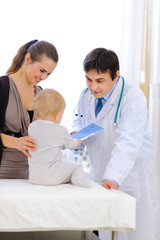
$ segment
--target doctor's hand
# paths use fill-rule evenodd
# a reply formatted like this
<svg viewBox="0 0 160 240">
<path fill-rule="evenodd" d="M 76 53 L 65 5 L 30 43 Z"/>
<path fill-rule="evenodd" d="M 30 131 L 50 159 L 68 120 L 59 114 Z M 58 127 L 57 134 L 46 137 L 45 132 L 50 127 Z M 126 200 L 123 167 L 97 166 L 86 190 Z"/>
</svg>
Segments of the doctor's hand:
<svg viewBox="0 0 160 240">
<path fill-rule="evenodd" d="M 72 135 L 78 132 L 76 131 L 74 131 L 69 134 Z"/>
<path fill-rule="evenodd" d="M 102 186 L 107 189 L 109 190 L 112 189 L 118 190 L 118 185 L 112 181 L 106 180 L 105 179 L 102 183 Z"/>
</svg>

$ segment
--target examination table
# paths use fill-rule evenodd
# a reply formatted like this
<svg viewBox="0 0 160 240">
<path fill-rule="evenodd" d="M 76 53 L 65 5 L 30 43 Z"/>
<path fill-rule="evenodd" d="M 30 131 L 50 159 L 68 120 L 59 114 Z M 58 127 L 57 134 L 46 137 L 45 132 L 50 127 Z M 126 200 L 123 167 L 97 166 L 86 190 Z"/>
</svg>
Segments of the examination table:
<svg viewBox="0 0 160 240">
<path fill-rule="evenodd" d="M 100 239 L 90 230 L 113 230 L 112 239 L 117 239 L 117 231 L 131 231 L 135 229 L 136 207 L 136 200 L 132 197 L 122 192 L 115 190 L 109 191 L 94 182 L 91 188 L 84 188 L 75 186 L 71 184 L 64 184 L 57 186 L 40 186 L 30 184 L 28 180 L 10 179 L 0 179 L 0 240 L 30 240 L 34 239 L 39 240 L 43 239 L 48 240 L 52 239 L 59 240 L 78 240 L 82 239 L 93 240 Z"/>
</svg>

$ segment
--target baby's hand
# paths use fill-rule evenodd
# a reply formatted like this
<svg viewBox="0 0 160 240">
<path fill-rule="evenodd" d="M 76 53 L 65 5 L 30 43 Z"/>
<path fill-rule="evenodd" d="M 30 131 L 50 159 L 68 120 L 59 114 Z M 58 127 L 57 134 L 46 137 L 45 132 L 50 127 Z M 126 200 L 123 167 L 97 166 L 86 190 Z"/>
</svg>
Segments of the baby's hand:
<svg viewBox="0 0 160 240">
<path fill-rule="evenodd" d="M 82 142 L 82 140 L 78 139 L 77 138 L 78 143 L 77 148 L 80 147 L 80 146 Z"/>
</svg>

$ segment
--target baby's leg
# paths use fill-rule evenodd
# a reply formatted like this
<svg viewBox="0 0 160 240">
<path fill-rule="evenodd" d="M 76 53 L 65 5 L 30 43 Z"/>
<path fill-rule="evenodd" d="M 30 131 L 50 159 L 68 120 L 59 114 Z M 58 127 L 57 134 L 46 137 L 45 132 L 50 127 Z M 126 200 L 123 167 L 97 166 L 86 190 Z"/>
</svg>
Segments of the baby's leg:
<svg viewBox="0 0 160 240">
<path fill-rule="evenodd" d="M 75 169 L 73 170 L 71 178 L 71 181 L 74 185 L 82 187 L 91 187 L 91 182 L 87 179 L 83 170 L 82 166 L 78 165 L 77 165 Z"/>
</svg>

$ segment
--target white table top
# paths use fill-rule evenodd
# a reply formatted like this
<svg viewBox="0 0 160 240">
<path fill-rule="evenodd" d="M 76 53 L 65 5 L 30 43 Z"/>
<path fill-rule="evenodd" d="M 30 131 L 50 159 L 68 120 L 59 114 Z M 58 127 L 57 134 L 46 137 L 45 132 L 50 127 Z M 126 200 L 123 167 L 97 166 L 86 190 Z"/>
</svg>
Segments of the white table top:
<svg viewBox="0 0 160 240">
<path fill-rule="evenodd" d="M 57 186 L 39 186 L 30 184 L 28 180 L 13 180 L 15 179 L 7 180 L 0 179 L 0 232 L 19 231 L 36 231 L 59 230 L 93 230 L 108 229 L 116 231 L 130 231 L 135 229 L 136 200 L 132 197 L 126 194 L 116 190 L 109 191 L 95 183 L 94 182 L 92 188 L 84 188 L 75 186 L 71 184 L 65 184 Z"/>
</svg>

